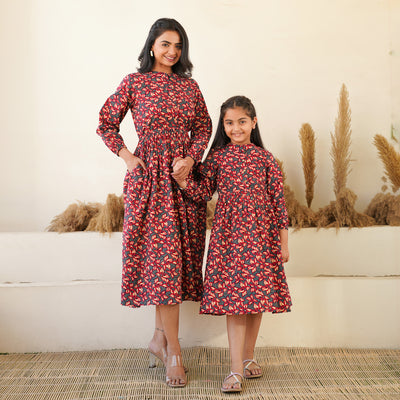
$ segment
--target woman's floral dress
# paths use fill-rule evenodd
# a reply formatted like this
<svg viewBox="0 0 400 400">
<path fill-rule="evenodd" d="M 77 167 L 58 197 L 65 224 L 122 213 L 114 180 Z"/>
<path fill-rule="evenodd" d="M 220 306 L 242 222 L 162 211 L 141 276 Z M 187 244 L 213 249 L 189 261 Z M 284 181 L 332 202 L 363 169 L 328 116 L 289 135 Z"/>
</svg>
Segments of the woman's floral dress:
<svg viewBox="0 0 400 400">
<path fill-rule="evenodd" d="M 139 166 L 132 171 L 126 173 L 124 184 L 124 197 L 125 211 L 123 233 L 123 266 L 121 303 L 126 306 L 137 307 L 144 305 L 178 304 L 185 300 L 199 301 L 202 293 L 202 264 L 205 235 L 205 203 L 198 203 L 183 197 L 171 175 L 173 158 L 191 156 L 196 162 L 200 162 L 211 133 L 211 121 L 202 95 L 194 79 L 158 72 L 132 73 L 125 77 L 114 94 L 109 97 L 100 112 L 100 120 L 97 132 L 109 148 L 116 154 L 125 146 L 119 131 L 120 124 L 130 108 L 139 140 L 134 154 L 146 163 L 146 170 Z"/>
<path fill-rule="evenodd" d="M 288 219 L 283 192 L 283 187 L 280 169 L 271 153 L 252 144 L 240 145 L 230 144 L 223 148 L 211 151 L 200 170 L 202 177 L 199 183 L 189 178 L 185 195 L 197 201 L 209 200 L 216 189 L 218 193 L 218 197 L 209 246 L 203 294 L 200 311 L 204 314 L 223 315 L 250 314 L 266 312 L 276 313 L 290 311 L 291 300 L 282 261 L 279 231 L 288 227 Z"/>
</svg>

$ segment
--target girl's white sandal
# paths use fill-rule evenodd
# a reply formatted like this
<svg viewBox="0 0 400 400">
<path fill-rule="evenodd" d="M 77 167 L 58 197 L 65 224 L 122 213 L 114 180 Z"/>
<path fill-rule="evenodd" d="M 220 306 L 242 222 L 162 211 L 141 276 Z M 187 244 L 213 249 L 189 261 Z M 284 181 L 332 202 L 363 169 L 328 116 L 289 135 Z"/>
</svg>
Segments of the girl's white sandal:
<svg viewBox="0 0 400 400">
<path fill-rule="evenodd" d="M 233 383 L 232 387 L 228 388 L 221 387 L 221 391 L 225 393 L 229 393 L 240 392 L 242 391 L 242 387 L 243 375 L 239 373 L 230 371 L 232 372 L 224 379 L 223 384 L 230 378 L 233 377 L 236 381 L 237 382 Z M 240 381 L 237 377 L 238 375 L 241 379 Z M 233 386 L 237 386 L 238 387 L 233 387 Z"/>
<path fill-rule="evenodd" d="M 262 376 L 262 372 L 259 374 L 252 374 L 252 370 L 249 368 L 251 364 L 255 364 L 257 368 L 257 369 L 261 369 L 260 365 L 258 364 L 256 360 L 252 359 L 248 359 L 243 361 L 244 367 L 243 374 L 246 379 L 252 379 L 257 378 Z M 246 372 L 247 371 L 250 373 L 246 374 Z"/>
</svg>

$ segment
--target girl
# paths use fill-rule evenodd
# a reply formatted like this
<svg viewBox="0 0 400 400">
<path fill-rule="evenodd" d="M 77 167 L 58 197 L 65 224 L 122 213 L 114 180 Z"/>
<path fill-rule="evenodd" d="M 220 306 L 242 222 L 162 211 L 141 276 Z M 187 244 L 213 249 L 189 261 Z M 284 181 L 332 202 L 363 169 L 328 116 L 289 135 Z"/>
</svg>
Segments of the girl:
<svg viewBox="0 0 400 400">
<path fill-rule="evenodd" d="M 155 331 L 149 345 L 149 351 L 152 357 L 151 366 L 155 366 L 154 357 L 158 357 L 166 366 L 166 383 L 172 387 L 185 387 L 186 379 L 178 338 L 179 320 L 179 304 L 185 300 L 200 301 L 202 290 L 202 264 L 205 234 L 205 206 L 184 198 L 171 177 L 171 164 L 178 179 L 186 179 L 196 161 L 200 161 L 211 134 L 211 121 L 201 92 L 196 82 L 191 78 L 192 64 L 189 58 L 189 42 L 184 28 L 174 19 L 162 18 L 155 22 L 151 28 L 142 51 L 139 56 L 140 65 L 139 72 L 127 75 L 114 94 L 109 97 L 100 112 L 100 119 L 97 131 L 109 149 L 125 161 L 127 169 L 124 185 L 124 199 L 125 209 L 123 235 L 122 305 L 134 308 L 147 305 L 156 305 Z M 131 112 L 139 139 L 138 145 L 134 152 L 129 151 L 119 133 L 120 124 L 129 109 Z"/>
<path fill-rule="evenodd" d="M 290 311 L 291 300 L 282 263 L 289 261 L 288 238 L 288 219 L 284 199 L 281 172 L 272 154 L 263 148 L 254 107 L 250 100 L 243 96 L 236 96 L 229 99 L 222 105 L 216 135 L 206 160 L 200 168 L 200 176 L 197 182 L 192 179 L 184 180 L 176 179 L 185 195 L 197 201 L 209 200 L 216 189 L 219 193 L 209 246 L 203 294 L 201 303 L 200 314 L 227 315 L 227 329 L 231 361 L 231 373 L 225 378 L 221 390 L 225 392 L 241 392 L 243 378 L 256 378 L 262 375 L 261 367 L 254 358 L 254 349 L 259 330 L 263 312 L 277 313 Z"/>
</svg>

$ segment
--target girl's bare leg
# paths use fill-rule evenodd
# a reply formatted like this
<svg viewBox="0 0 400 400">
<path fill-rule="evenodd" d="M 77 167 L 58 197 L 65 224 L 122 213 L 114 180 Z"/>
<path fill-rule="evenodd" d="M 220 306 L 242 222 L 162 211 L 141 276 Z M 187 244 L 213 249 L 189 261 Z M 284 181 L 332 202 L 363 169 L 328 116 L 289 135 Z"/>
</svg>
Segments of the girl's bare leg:
<svg viewBox="0 0 400 400">
<path fill-rule="evenodd" d="M 256 343 L 262 319 L 262 312 L 257 314 L 250 314 L 246 315 L 246 332 L 243 350 L 243 356 L 242 360 L 250 360 L 254 359 L 254 350 Z M 245 372 L 246 376 L 253 375 L 258 375 L 262 373 L 261 369 L 255 364 L 251 364 Z"/>
<path fill-rule="evenodd" d="M 245 341 L 246 331 L 246 315 L 227 315 L 226 320 L 231 362 L 231 371 L 242 374 L 243 370 L 243 350 Z M 224 389 L 235 388 L 239 385 L 238 384 L 235 378 L 231 377 L 231 378 L 225 380 L 223 386 Z"/>
</svg>

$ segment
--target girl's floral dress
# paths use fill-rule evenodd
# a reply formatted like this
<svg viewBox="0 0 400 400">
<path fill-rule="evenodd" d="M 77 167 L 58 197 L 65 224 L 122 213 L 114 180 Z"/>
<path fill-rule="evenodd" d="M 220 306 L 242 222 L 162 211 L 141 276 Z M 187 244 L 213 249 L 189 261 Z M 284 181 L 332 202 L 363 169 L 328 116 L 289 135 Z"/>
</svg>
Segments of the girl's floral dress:
<svg viewBox="0 0 400 400">
<path fill-rule="evenodd" d="M 230 144 L 223 148 L 212 150 L 200 169 L 202 177 L 199 182 L 189 178 L 187 188 L 183 191 L 185 195 L 197 201 L 209 200 L 216 189 L 218 193 L 218 197 L 209 245 L 203 295 L 200 310 L 202 314 L 228 315 L 270 312 L 277 313 L 290 311 L 291 300 L 282 261 L 279 231 L 288 227 L 288 219 L 283 192 L 283 187 L 280 169 L 271 153 L 252 144 L 244 145 Z"/>
</svg>

